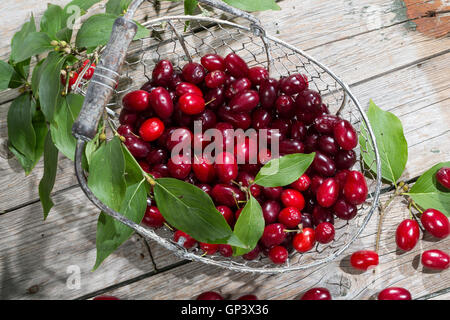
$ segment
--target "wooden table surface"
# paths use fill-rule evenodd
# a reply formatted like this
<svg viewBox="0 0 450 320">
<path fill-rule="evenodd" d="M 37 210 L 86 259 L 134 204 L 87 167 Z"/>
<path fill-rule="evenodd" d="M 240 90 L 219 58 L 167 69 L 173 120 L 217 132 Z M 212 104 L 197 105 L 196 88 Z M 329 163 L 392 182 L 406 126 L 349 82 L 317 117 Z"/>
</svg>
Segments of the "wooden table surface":
<svg viewBox="0 0 450 320">
<path fill-rule="evenodd" d="M 62 158 L 59 164 L 54 194 L 55 207 L 44 223 L 37 187 L 43 172 L 43 163 L 38 164 L 33 173 L 26 177 L 18 163 L 7 150 L 6 113 L 17 91 L 0 92 L 0 299 L 66 299 L 89 298 L 99 294 L 112 294 L 124 299 L 190 299 L 207 290 L 215 290 L 229 298 L 252 293 L 263 299 L 295 299 L 312 286 L 328 287 L 335 299 L 373 299 L 377 292 L 388 286 L 399 286 L 407 288 L 415 298 L 450 299 L 450 271 L 432 273 L 423 271 L 418 259 L 423 250 L 434 248 L 449 251 L 450 238 L 437 242 L 426 235 L 413 251 L 403 253 L 397 252 L 394 238 L 395 228 L 408 214 L 404 201 L 400 198 L 392 204 L 386 215 L 380 249 L 380 263 L 375 272 L 356 273 L 349 266 L 348 255 L 357 250 L 374 248 L 378 214 L 374 215 L 362 234 L 343 255 L 331 263 L 310 270 L 273 275 L 258 275 L 233 272 L 194 262 L 182 261 L 155 243 L 145 241 L 139 236 L 133 236 L 96 271 L 91 272 L 95 259 L 95 234 L 98 212 L 77 186 L 72 161 Z M 433 165 L 450 159 L 450 39 L 448 35 L 435 38 L 432 31 L 436 25 L 441 35 L 447 21 L 438 15 L 427 19 L 410 13 L 424 3 L 413 1 L 387 0 L 284 0 L 279 2 L 282 10 L 259 13 L 259 17 L 270 33 L 304 50 L 324 63 L 348 83 L 366 109 L 371 98 L 383 109 L 392 112 L 402 120 L 409 148 L 409 160 L 402 179 L 409 180 L 416 178 Z M 47 5 L 42 0 L 3 0 L 0 4 L 0 59 L 6 60 L 9 52 L 10 39 L 32 12 L 39 18 Z M 182 13 L 182 7 L 163 2 L 160 15 Z M 150 5 L 139 13 L 138 19 L 155 16 Z M 80 287 L 73 286 L 73 271 L 80 270 Z M 68 0 L 51 0 L 52 3 L 65 4 Z M 444 6 L 446 1 L 422 1 L 440 3 Z M 425 19 L 428 27 L 421 25 Z M 384 193 L 382 201 L 389 196 Z"/>
</svg>

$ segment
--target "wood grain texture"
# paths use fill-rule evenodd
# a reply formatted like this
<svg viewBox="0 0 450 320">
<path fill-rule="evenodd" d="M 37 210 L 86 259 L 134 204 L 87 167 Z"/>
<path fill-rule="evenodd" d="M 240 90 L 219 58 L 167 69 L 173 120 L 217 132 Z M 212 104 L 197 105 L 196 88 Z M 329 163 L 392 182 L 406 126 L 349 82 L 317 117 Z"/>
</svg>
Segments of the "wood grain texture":
<svg viewBox="0 0 450 320">
<path fill-rule="evenodd" d="M 422 251 L 434 248 L 445 250 L 450 246 L 450 238 L 440 241 L 436 241 L 427 234 L 411 252 L 401 252 L 396 249 L 394 238 L 395 230 L 399 222 L 408 217 L 408 212 L 403 199 L 397 199 L 389 208 L 385 221 L 380 250 L 380 264 L 374 271 L 359 272 L 351 268 L 349 261 L 349 255 L 356 250 L 365 249 L 373 249 L 378 218 L 375 214 L 363 233 L 351 247 L 332 263 L 303 271 L 288 272 L 280 275 L 258 275 L 239 273 L 192 262 L 158 274 L 143 280 L 113 290 L 107 293 L 123 299 L 193 299 L 202 292 L 211 290 L 219 292 L 227 298 L 235 299 L 241 295 L 253 293 L 261 299 L 297 299 L 302 293 L 310 288 L 319 286 L 328 288 L 334 299 L 375 299 L 378 292 L 384 288 L 391 286 L 400 286 L 408 289 L 416 299 L 430 292 L 447 288 L 450 280 L 450 269 L 442 272 L 431 272 L 423 269 L 419 259 Z M 388 196 L 383 196 L 382 200 L 386 200 Z"/>
<path fill-rule="evenodd" d="M 0 299 L 72 299 L 82 295 L 153 271 L 153 265 L 146 245 L 140 237 L 135 236 L 123 245 L 94 272 L 91 271 L 95 263 L 96 251 L 95 243 L 96 235 L 96 223 L 99 211 L 88 200 L 79 188 L 74 188 L 55 197 L 56 205 L 45 222 L 40 203 L 36 203 L 7 214 L 1 216 L 0 233 L 1 250 L 0 255 Z M 72 289 L 66 286 L 71 274 L 67 272 L 72 265 L 80 270 L 80 289 Z"/>
</svg>

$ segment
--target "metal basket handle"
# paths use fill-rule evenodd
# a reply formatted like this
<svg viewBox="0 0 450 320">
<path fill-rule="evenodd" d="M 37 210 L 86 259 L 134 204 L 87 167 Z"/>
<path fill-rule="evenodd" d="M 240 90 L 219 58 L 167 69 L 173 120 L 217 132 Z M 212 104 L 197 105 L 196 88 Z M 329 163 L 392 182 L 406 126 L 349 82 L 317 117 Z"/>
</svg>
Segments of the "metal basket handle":
<svg viewBox="0 0 450 320">
<path fill-rule="evenodd" d="M 144 0 L 134 0 L 123 17 L 119 17 L 114 23 L 111 37 L 102 55 L 98 65 L 95 69 L 93 77 L 89 84 L 83 106 L 79 115 L 72 128 L 72 133 L 77 139 L 87 141 L 93 139 L 97 132 L 98 125 L 105 107 L 112 97 L 114 90 L 119 78 L 119 70 L 125 59 L 128 48 L 137 31 L 137 26 L 132 19 L 136 11 Z M 253 32 L 258 35 L 263 35 L 264 31 L 259 21 L 256 17 L 241 10 L 232 7 L 218 0 L 198 0 L 204 4 L 213 7 L 236 16 L 244 18 L 250 21 Z"/>
</svg>

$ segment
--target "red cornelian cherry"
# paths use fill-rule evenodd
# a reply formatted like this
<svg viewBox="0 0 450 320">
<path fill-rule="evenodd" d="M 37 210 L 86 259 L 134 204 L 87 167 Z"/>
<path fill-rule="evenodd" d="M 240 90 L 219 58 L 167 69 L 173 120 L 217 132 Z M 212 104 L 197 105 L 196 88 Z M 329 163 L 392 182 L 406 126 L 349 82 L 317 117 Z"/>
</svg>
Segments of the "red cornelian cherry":
<svg viewBox="0 0 450 320">
<path fill-rule="evenodd" d="M 261 251 L 261 249 L 259 245 L 257 245 L 254 249 L 247 253 L 242 256 L 243 258 L 243 259 L 251 261 L 252 260 L 254 260 L 258 258 Z"/>
<path fill-rule="evenodd" d="M 268 199 L 275 200 L 279 200 L 283 191 L 283 188 L 281 187 L 263 187 L 263 195 Z"/>
<path fill-rule="evenodd" d="M 269 72 L 265 68 L 260 66 L 256 66 L 249 69 L 248 74 L 248 76 L 251 81 L 253 85 L 260 85 L 262 81 L 267 80 L 269 77 Z"/>
<path fill-rule="evenodd" d="M 346 180 L 345 184 L 343 188 L 343 194 L 346 200 L 350 203 L 355 205 L 359 205 L 363 203 L 367 198 L 368 190 L 367 186 L 366 181 L 362 173 L 358 171 L 349 171 Z"/>
<path fill-rule="evenodd" d="M 263 216 L 265 221 L 266 225 L 274 223 L 277 221 L 281 208 L 281 206 L 279 202 L 275 200 L 268 200 L 263 203 L 261 207 L 262 207 Z"/>
<path fill-rule="evenodd" d="M 368 270 L 369 268 L 373 268 L 379 264 L 379 259 L 378 255 L 375 251 L 367 250 L 361 250 L 352 254 L 350 260 L 351 265 L 356 269 L 363 270 Z"/>
<path fill-rule="evenodd" d="M 252 85 L 251 81 L 247 78 L 239 78 L 228 85 L 224 93 L 226 98 L 231 99 L 235 97 L 237 95 L 247 90 L 251 89 Z"/>
<path fill-rule="evenodd" d="M 160 118 L 165 119 L 169 118 L 173 114 L 174 108 L 172 99 L 169 93 L 164 87 L 158 87 L 150 92 L 149 97 L 149 103 L 152 109 Z"/>
<path fill-rule="evenodd" d="M 135 91 L 129 92 L 129 93 L 125 95 L 122 101 L 123 103 L 124 108 L 130 111 L 139 112 L 146 110 L 149 106 L 150 101 L 149 94 L 147 91 L 141 90 L 137 90 Z"/>
<path fill-rule="evenodd" d="M 235 221 L 235 216 L 233 212 L 228 206 L 222 205 L 221 206 L 217 206 L 216 209 L 220 212 L 227 222 L 231 227 L 234 225 Z"/>
<path fill-rule="evenodd" d="M 159 228 L 163 226 L 165 222 L 165 220 L 158 208 L 155 206 L 147 206 L 147 208 L 144 216 L 143 221 L 144 224 L 153 228 Z"/>
<path fill-rule="evenodd" d="M 437 171 L 436 176 L 437 181 L 444 187 L 448 189 L 450 189 L 450 167 L 442 167 Z"/>
<path fill-rule="evenodd" d="M 191 94 L 187 93 L 180 97 L 178 104 L 181 111 L 186 114 L 192 115 L 201 113 L 205 108 L 205 102 L 203 98 L 202 97 L 195 94 Z"/>
<path fill-rule="evenodd" d="M 83 79 L 89 80 L 93 77 L 95 70 L 96 64 L 94 63 L 92 63 L 83 76 Z M 86 65 L 90 63 L 90 60 L 85 60 L 82 65 L 78 70 L 78 74 L 81 74 L 84 69 L 86 66 Z"/>
<path fill-rule="evenodd" d="M 217 204 L 221 205 L 225 205 L 231 208 L 236 206 L 238 203 L 238 201 L 245 201 L 245 194 L 238 188 L 234 186 L 225 184 L 216 184 L 211 191 L 211 195 L 213 199 Z"/>
<path fill-rule="evenodd" d="M 299 252 L 304 253 L 310 250 L 314 247 L 316 241 L 315 238 L 315 233 L 314 229 L 310 228 L 304 228 L 301 233 L 296 234 L 293 239 L 293 248 Z"/>
<path fill-rule="evenodd" d="M 184 232 L 180 230 L 179 230 L 174 233 L 174 235 L 173 240 L 180 245 L 187 249 L 189 249 L 193 247 L 197 242 L 197 241 L 190 236 Z"/>
<path fill-rule="evenodd" d="M 216 88 L 221 86 L 225 83 L 226 77 L 225 73 L 223 71 L 217 70 L 207 74 L 205 78 L 205 83 L 207 87 L 212 88 Z"/>
<path fill-rule="evenodd" d="M 271 261 L 275 264 L 284 264 L 287 260 L 288 256 L 288 252 L 286 248 L 282 246 L 276 246 L 272 248 L 271 248 L 268 254 L 269 257 Z"/>
<path fill-rule="evenodd" d="M 196 157 L 195 155 L 194 159 L 194 163 L 192 164 L 192 168 L 196 177 L 199 181 L 204 183 L 208 183 L 213 181 L 215 177 L 215 169 L 213 164 L 205 157 Z"/>
<path fill-rule="evenodd" d="M 316 287 L 318 288 L 314 288 L 310 289 L 303 294 L 300 300 L 332 300 L 331 294 L 330 293 L 328 289 L 324 288 Z"/>
<path fill-rule="evenodd" d="M 246 90 L 236 95 L 235 95 L 230 102 L 229 105 L 231 112 L 250 112 L 258 105 L 259 101 L 259 97 L 258 93 L 254 90 Z"/>
<path fill-rule="evenodd" d="M 162 134 L 164 130 L 164 124 L 160 119 L 156 118 L 151 118 L 147 120 L 141 125 L 141 126 L 139 130 L 140 135 L 144 141 L 154 141 L 158 139 Z"/>
<path fill-rule="evenodd" d="M 168 86 L 171 81 L 172 80 L 174 71 L 173 66 L 171 62 L 167 60 L 160 60 L 155 67 L 152 73 L 152 81 L 154 85 L 159 86 Z"/>
<path fill-rule="evenodd" d="M 260 103 L 262 108 L 267 110 L 272 108 L 277 98 L 278 84 L 278 82 L 274 79 L 268 78 L 270 79 L 264 80 L 260 83 L 259 91 Z"/>
<path fill-rule="evenodd" d="M 333 128 L 334 136 L 337 142 L 342 149 L 347 150 L 352 150 L 357 146 L 358 142 L 358 136 L 356 132 L 351 123 L 346 120 L 340 120 L 335 123 Z"/>
<path fill-rule="evenodd" d="M 223 57 L 220 56 L 216 54 L 205 54 L 201 59 L 201 63 L 207 70 L 211 72 L 216 70 L 225 71 L 225 63 Z"/>
<path fill-rule="evenodd" d="M 335 235 L 335 229 L 333 225 L 331 223 L 327 222 L 323 222 L 319 224 L 318 224 L 315 230 L 315 235 L 317 242 L 321 243 L 322 244 L 326 244 L 330 242 L 334 239 Z"/>
<path fill-rule="evenodd" d="M 305 174 L 303 174 L 300 178 L 293 182 L 290 186 L 298 191 L 302 192 L 307 190 L 310 186 L 311 184 L 311 180 L 309 176 Z"/>
<path fill-rule="evenodd" d="M 288 228 L 292 229 L 297 227 L 301 222 L 302 216 L 301 211 L 294 207 L 287 207 L 280 211 L 278 217 L 278 221 Z"/>
<path fill-rule="evenodd" d="M 185 82 L 180 82 L 176 87 L 176 95 L 179 97 L 183 96 L 185 94 L 194 94 L 203 97 L 203 94 L 201 90 L 195 85 L 191 83 Z"/>
<path fill-rule="evenodd" d="M 421 259 L 422 264 L 426 267 L 430 269 L 437 270 L 444 270 L 448 268 L 450 264 L 450 256 L 446 253 L 440 250 L 435 249 L 433 250 L 428 250 L 424 252 L 423 253 Z"/>
<path fill-rule="evenodd" d="M 206 73 L 204 67 L 200 64 L 192 62 L 190 62 L 183 67 L 182 72 L 183 79 L 187 82 L 195 84 L 197 84 L 201 83 L 204 79 L 206 75 Z"/>
<path fill-rule="evenodd" d="M 288 95 L 293 95 L 301 92 L 307 89 L 308 84 L 306 78 L 306 76 L 299 74 L 293 74 L 281 80 L 280 87 L 281 91 Z"/>
<path fill-rule="evenodd" d="M 401 249 L 405 251 L 409 251 L 413 249 L 416 245 L 419 239 L 420 234 L 419 225 L 415 220 L 411 219 L 406 219 L 401 222 L 398 226 L 396 230 L 396 240 L 397 246 Z"/>
<path fill-rule="evenodd" d="M 233 154 L 228 152 L 224 152 L 217 155 L 216 159 L 215 168 L 216 174 L 220 181 L 224 183 L 227 183 L 237 178 L 238 174 L 238 165 L 236 160 Z"/>
<path fill-rule="evenodd" d="M 231 257 L 233 253 L 233 249 L 232 249 L 231 245 L 221 244 L 219 246 L 219 253 L 224 257 Z"/>
<path fill-rule="evenodd" d="M 435 237 L 442 239 L 446 238 L 450 233 L 450 224 L 449 220 L 443 213 L 438 210 L 434 209 L 426 209 L 422 214 L 420 219 L 423 226 L 427 231 Z"/>
<path fill-rule="evenodd" d="M 378 300 L 410 300 L 412 299 L 411 294 L 409 291 L 403 288 L 399 287 L 388 287 L 390 288 L 386 288 L 379 292 L 378 296 Z"/>
<path fill-rule="evenodd" d="M 339 198 L 334 205 L 333 209 L 336 216 L 341 219 L 346 220 L 350 220 L 354 218 L 357 214 L 357 207 L 354 205 L 349 203 L 343 198 Z"/>
<path fill-rule="evenodd" d="M 233 53 L 229 53 L 225 58 L 225 66 L 227 71 L 234 77 L 238 78 L 247 77 L 249 70 L 247 63 L 240 57 L 237 54 Z"/>
<path fill-rule="evenodd" d="M 218 251 L 219 247 L 219 245 L 217 244 L 209 244 L 200 242 L 199 245 L 200 245 L 200 249 L 206 254 L 208 255 L 212 255 L 216 253 Z"/>
<path fill-rule="evenodd" d="M 286 236 L 285 229 L 284 225 L 280 223 L 274 223 L 266 226 L 264 230 L 263 234 L 260 240 L 263 245 L 268 248 L 279 245 L 284 241 Z"/>
<path fill-rule="evenodd" d="M 284 206 L 287 207 L 294 207 L 301 211 L 304 207 L 305 205 L 305 201 L 303 196 L 299 191 L 292 189 L 287 189 L 282 192 L 281 196 L 281 200 Z"/>
<path fill-rule="evenodd" d="M 334 178 L 328 178 L 321 184 L 317 190 L 317 194 L 316 195 L 317 199 L 317 203 L 323 207 L 327 207 L 326 208 L 330 207 L 334 205 L 339 195 L 339 186 L 337 182 Z"/>
<path fill-rule="evenodd" d="M 224 300 L 222 296 L 221 295 L 217 293 L 212 291 L 207 291 L 209 292 L 205 292 L 199 295 L 196 300 Z"/>
<path fill-rule="evenodd" d="M 181 155 L 177 155 L 170 158 L 167 164 L 168 170 L 171 176 L 172 177 L 178 179 L 182 179 L 180 180 L 187 178 L 190 173 L 192 168 L 191 161 L 188 157 Z"/>
<path fill-rule="evenodd" d="M 151 149 L 150 145 L 141 139 L 133 135 L 126 135 L 124 144 L 133 156 L 139 159 L 139 158 L 143 158 L 147 157 Z"/>
</svg>

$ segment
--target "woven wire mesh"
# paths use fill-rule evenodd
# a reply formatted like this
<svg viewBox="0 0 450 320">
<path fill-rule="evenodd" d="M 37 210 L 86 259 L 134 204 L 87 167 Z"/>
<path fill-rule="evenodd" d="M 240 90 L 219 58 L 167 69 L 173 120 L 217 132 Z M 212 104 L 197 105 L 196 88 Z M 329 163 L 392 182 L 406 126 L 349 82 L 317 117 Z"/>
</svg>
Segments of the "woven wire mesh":
<svg viewBox="0 0 450 320">
<path fill-rule="evenodd" d="M 249 28 L 226 21 L 205 17 L 174 16 L 155 19 L 144 24 L 150 31 L 150 37 L 135 41 L 130 46 L 126 60 L 122 67 L 120 80 L 114 96 L 107 107 L 119 111 L 122 97 L 128 92 L 139 89 L 145 82 L 151 79 L 152 70 L 158 61 L 162 59 L 170 60 L 178 71 L 190 60 L 198 62 L 202 56 L 208 53 L 215 53 L 224 56 L 234 51 L 245 60 L 250 67 L 260 65 L 269 69 L 271 77 L 278 78 L 295 73 L 307 74 L 310 89 L 318 91 L 331 113 L 350 121 L 360 136 L 360 143 L 366 147 L 362 151 L 359 146 L 356 151 L 359 160 L 352 169 L 362 171 L 366 177 L 369 193 L 368 199 L 358 207 L 358 214 L 354 219 L 347 221 L 336 218 L 334 224 L 336 232 L 335 240 L 327 244 L 318 244 L 311 250 L 302 254 L 291 250 L 287 263 L 281 266 L 274 266 L 269 259 L 262 254 L 257 260 L 247 261 L 241 257 L 233 258 L 225 258 L 218 254 L 205 256 L 199 248 L 186 249 L 172 241 L 173 231 L 165 227 L 156 230 L 145 228 L 137 231 L 172 251 L 181 258 L 199 261 L 239 271 L 266 273 L 274 273 L 304 269 L 330 261 L 339 255 L 355 240 L 369 220 L 376 207 L 380 189 L 380 179 L 376 159 L 368 166 L 362 165 L 362 157 L 364 153 L 376 154 L 375 142 L 368 123 L 358 103 L 345 84 L 326 68 L 303 52 L 275 38 L 266 35 L 261 30 Z M 88 83 L 84 81 L 78 89 L 84 94 Z"/>
</svg>

